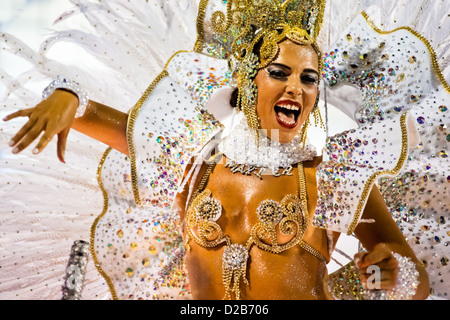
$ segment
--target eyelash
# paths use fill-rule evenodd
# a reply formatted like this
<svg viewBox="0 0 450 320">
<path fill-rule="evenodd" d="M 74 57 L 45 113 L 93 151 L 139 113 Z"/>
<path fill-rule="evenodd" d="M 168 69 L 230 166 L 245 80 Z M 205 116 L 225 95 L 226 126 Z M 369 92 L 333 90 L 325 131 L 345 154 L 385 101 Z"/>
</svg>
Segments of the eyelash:
<svg viewBox="0 0 450 320">
<path fill-rule="evenodd" d="M 270 70 L 269 73 L 269 75 L 275 78 L 286 78 L 288 76 L 285 72 L 278 70 Z"/>
<path fill-rule="evenodd" d="M 303 75 L 305 76 L 301 76 L 301 80 L 304 82 L 305 82 L 313 84 L 317 84 L 318 82 L 318 81 L 315 77 L 307 75 Z"/>
<path fill-rule="evenodd" d="M 289 75 L 284 72 L 279 70 L 269 70 L 269 75 L 274 78 L 280 80 L 285 80 L 288 76 Z M 315 77 L 308 75 L 302 75 L 300 78 L 302 82 L 309 84 L 316 84 L 319 82 L 318 81 Z"/>
</svg>

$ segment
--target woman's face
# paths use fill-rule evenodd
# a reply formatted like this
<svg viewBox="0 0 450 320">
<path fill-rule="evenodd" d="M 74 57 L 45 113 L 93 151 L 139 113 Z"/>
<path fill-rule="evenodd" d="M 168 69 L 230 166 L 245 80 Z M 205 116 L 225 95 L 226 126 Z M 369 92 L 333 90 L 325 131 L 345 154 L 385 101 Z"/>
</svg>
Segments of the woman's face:
<svg viewBox="0 0 450 320">
<path fill-rule="evenodd" d="M 268 137 L 274 140 L 278 139 L 282 143 L 287 143 L 291 141 L 300 130 L 305 121 L 314 107 L 318 92 L 319 75 L 318 70 L 318 56 L 314 49 L 308 45 L 299 45 L 289 40 L 285 40 L 279 44 L 279 53 L 276 59 L 269 65 L 258 72 L 255 79 L 255 83 L 258 87 L 257 112 L 260 122 L 261 129 L 266 129 Z"/>
</svg>

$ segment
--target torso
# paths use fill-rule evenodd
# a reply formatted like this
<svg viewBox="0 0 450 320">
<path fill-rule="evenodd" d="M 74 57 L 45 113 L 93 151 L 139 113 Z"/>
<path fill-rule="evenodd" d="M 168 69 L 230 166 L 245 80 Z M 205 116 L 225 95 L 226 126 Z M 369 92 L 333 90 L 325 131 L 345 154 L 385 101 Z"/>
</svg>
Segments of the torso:
<svg viewBox="0 0 450 320">
<path fill-rule="evenodd" d="M 314 256 L 297 245 L 277 254 L 271 253 L 254 246 L 250 248 L 247 270 L 247 278 L 250 285 L 240 284 L 241 299 L 262 300 L 273 299 L 329 299 L 330 296 L 326 289 L 325 281 L 327 274 L 326 263 Z M 297 194 L 297 181 L 298 167 L 293 168 L 292 176 L 285 176 L 275 177 L 271 175 L 264 175 L 262 180 L 255 175 L 244 175 L 240 173 L 233 173 L 222 164 L 218 164 L 212 172 L 206 185 L 213 197 L 222 203 L 222 215 L 217 222 L 225 235 L 229 236 L 232 243 L 245 244 L 249 238 L 252 228 L 258 221 L 256 214 L 257 207 L 264 200 L 270 199 L 280 202 L 288 194 Z M 192 294 L 195 299 L 220 299 L 224 297 L 225 289 L 222 278 L 222 256 L 226 244 L 221 244 L 213 248 L 206 248 L 193 241 L 189 241 L 189 250 L 186 255 L 186 262 Z M 313 217 L 317 196 L 315 174 L 316 168 L 320 161 L 320 157 L 312 161 L 303 163 L 307 188 L 309 222 Z M 327 235 L 325 231 L 309 225 L 302 239 L 329 260 Z M 194 184 L 196 189 L 206 169 L 204 164 Z M 187 193 L 178 197 L 178 208 L 184 208 L 184 201 Z M 182 220 L 185 214 L 184 210 L 180 210 Z M 287 237 L 279 234 L 281 240 Z"/>
</svg>

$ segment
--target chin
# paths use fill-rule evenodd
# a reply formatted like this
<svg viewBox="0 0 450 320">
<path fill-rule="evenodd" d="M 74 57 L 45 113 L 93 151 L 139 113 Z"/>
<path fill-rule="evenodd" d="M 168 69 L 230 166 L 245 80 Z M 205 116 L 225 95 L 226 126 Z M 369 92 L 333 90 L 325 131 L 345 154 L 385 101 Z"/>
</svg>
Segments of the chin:
<svg viewBox="0 0 450 320">
<path fill-rule="evenodd" d="M 280 136 L 279 141 L 280 143 L 285 144 L 292 142 L 296 135 L 296 132 L 295 134 L 283 135 Z"/>
<path fill-rule="evenodd" d="M 267 130 L 267 135 L 271 140 L 280 142 L 280 143 L 284 144 L 292 142 L 294 138 L 298 135 L 301 126 L 297 127 L 299 128 L 294 128 L 287 130 L 285 128 L 281 128 L 271 129 Z"/>
</svg>

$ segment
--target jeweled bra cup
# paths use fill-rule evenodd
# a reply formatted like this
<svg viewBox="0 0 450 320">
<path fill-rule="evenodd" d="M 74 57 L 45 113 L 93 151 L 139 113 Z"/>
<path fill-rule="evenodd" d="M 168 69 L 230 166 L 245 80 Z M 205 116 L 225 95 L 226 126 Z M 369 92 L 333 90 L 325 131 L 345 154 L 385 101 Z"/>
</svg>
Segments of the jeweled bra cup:
<svg viewBox="0 0 450 320">
<path fill-rule="evenodd" d="M 186 250 L 189 250 L 189 240 L 193 240 L 199 245 L 206 248 L 213 248 L 225 243 L 226 247 L 222 259 L 223 282 L 226 289 L 224 299 L 230 299 L 233 292 L 236 299 L 240 299 L 240 282 L 248 283 L 246 276 L 249 253 L 253 245 L 263 250 L 273 253 L 278 254 L 295 246 L 299 245 L 308 252 L 326 263 L 326 260 L 321 253 L 302 240 L 304 234 L 308 224 L 306 189 L 306 183 L 302 164 L 298 163 L 298 177 L 297 182 L 298 196 L 290 194 L 284 197 L 281 203 L 274 200 L 265 200 L 260 203 L 256 211 L 258 222 L 252 227 L 249 239 L 245 244 L 233 243 L 228 235 L 224 235 L 221 227 L 217 222 L 222 212 L 222 206 L 219 200 L 213 198 L 210 190 L 205 189 L 206 183 L 216 163 L 212 163 L 207 169 L 188 209 L 186 219 L 187 233 L 185 241 Z M 292 236 L 288 241 L 280 243 L 277 230 L 283 235 Z"/>
</svg>

